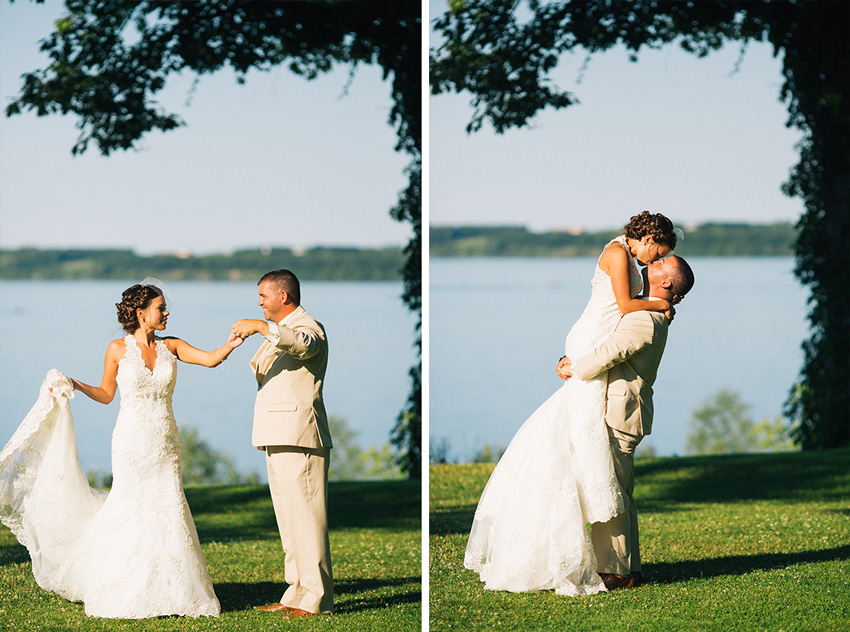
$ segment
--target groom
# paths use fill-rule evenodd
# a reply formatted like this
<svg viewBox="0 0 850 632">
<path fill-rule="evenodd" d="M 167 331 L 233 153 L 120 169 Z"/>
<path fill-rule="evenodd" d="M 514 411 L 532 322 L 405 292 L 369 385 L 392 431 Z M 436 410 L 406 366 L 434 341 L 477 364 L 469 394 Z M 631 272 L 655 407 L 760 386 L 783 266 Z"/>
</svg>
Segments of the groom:
<svg viewBox="0 0 850 632">
<path fill-rule="evenodd" d="M 286 590 L 279 603 L 258 607 L 262 611 L 279 612 L 289 619 L 333 612 L 333 586 L 327 516 L 327 483 L 331 440 L 323 398 L 323 384 L 328 360 L 328 347 L 324 327 L 300 306 L 300 283 L 290 270 L 275 270 L 264 275 L 259 282 L 259 305 L 266 320 L 242 319 L 233 324 L 232 333 L 243 339 L 258 332 L 266 340 L 249 363 L 259 384 L 254 410 L 253 444 L 266 453 L 269 486 L 284 551 Z"/>
<path fill-rule="evenodd" d="M 669 321 L 663 312 L 638 311 L 623 315 L 614 331 L 591 352 L 573 361 L 565 357 L 558 363 L 557 372 L 562 379 L 574 378 L 589 380 L 603 375 L 607 375 L 606 422 L 616 474 L 627 509 L 607 522 L 592 524 L 592 538 L 599 572 L 607 589 L 632 588 L 643 582 L 639 546 L 637 511 L 633 496 L 634 484 L 634 450 L 643 437 L 651 432 L 653 412 L 652 388 L 666 343 Z M 665 299 L 675 305 L 693 287 L 693 273 L 683 258 L 669 256 L 647 265 L 646 270 L 649 292 L 647 300 Z"/>
</svg>

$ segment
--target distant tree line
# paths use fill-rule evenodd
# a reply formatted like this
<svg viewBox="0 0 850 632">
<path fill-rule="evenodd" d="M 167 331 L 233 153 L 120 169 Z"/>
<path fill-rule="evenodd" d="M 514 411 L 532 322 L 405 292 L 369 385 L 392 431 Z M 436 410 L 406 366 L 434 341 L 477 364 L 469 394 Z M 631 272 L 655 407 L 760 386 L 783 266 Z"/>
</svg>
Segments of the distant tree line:
<svg viewBox="0 0 850 632">
<path fill-rule="evenodd" d="M 10 280 L 79 279 L 136 279 L 141 273 L 167 280 L 255 281 L 271 269 L 290 268 L 303 280 L 326 281 L 370 281 L 401 280 L 404 257 L 401 248 L 370 249 L 317 247 L 301 251 L 285 248 L 277 248 L 242 250 L 229 254 L 216 254 L 200 256 L 186 256 L 175 254 L 140 255 L 130 250 L 44 250 L 34 249 L 0 250 L 0 279 Z"/>
<path fill-rule="evenodd" d="M 557 231 L 535 233 L 522 226 L 493 226 L 435 227 L 430 228 L 430 256 L 435 257 L 496 257 L 503 256 L 526 257 L 553 257 L 598 256 L 603 246 L 619 233 L 619 229 L 595 232 L 579 232 Z M 781 223 L 761 225 L 730 223 L 706 223 L 687 229 L 676 247 L 675 253 L 684 256 L 793 256 L 796 233 L 792 223 Z"/>
</svg>

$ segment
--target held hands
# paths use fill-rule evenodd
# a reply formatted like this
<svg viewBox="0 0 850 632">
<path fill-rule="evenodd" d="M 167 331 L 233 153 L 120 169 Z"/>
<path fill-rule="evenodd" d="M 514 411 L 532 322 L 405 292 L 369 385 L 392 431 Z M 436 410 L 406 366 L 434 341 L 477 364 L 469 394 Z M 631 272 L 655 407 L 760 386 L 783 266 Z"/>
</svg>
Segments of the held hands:
<svg viewBox="0 0 850 632">
<path fill-rule="evenodd" d="M 239 337 L 235 333 L 231 331 L 226 344 L 233 349 L 237 348 L 239 346 L 243 343 L 244 339 Z"/>
<path fill-rule="evenodd" d="M 563 356 L 558 363 L 556 370 L 557 375 L 562 379 L 566 380 L 572 377 L 571 368 L 571 360 L 567 356 Z"/>
<path fill-rule="evenodd" d="M 253 319 L 242 319 L 233 324 L 232 329 L 232 335 L 239 338 L 241 345 L 241 341 L 250 336 L 257 333 L 264 335 L 268 334 L 269 329 L 268 325 L 265 321 Z"/>
</svg>

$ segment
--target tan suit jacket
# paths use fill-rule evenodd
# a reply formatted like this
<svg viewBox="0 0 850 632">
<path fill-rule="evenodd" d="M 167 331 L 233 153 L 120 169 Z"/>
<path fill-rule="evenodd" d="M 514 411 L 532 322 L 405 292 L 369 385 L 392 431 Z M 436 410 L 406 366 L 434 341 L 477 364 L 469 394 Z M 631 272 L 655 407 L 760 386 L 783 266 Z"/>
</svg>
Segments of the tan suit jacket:
<svg viewBox="0 0 850 632">
<path fill-rule="evenodd" d="M 577 379 L 587 380 L 608 372 L 606 423 L 611 427 L 634 436 L 650 435 L 652 429 L 653 411 L 653 386 L 666 343 L 669 321 L 662 312 L 638 311 L 623 316 L 613 332 L 591 352 L 577 359 L 572 363 L 571 372 Z"/>
<path fill-rule="evenodd" d="M 295 446 L 309 448 L 331 448 L 332 444 L 323 397 L 323 386 L 328 360 L 328 347 L 324 327 L 300 306 L 283 320 L 283 325 L 269 323 L 270 334 L 250 363 L 258 383 L 258 392 L 255 403 L 252 443 L 256 446 Z"/>
</svg>

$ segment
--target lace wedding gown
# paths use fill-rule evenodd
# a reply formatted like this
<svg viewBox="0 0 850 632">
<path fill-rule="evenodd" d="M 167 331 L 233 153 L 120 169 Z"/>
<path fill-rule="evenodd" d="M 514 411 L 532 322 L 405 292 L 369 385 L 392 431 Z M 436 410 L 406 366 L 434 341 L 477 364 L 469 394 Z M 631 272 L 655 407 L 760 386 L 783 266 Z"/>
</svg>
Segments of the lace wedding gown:
<svg viewBox="0 0 850 632">
<path fill-rule="evenodd" d="M 479 500 L 465 554 L 464 566 L 479 573 L 486 589 L 519 592 L 550 590 L 563 595 L 583 595 L 604 591 L 605 587 L 597 573 L 597 565 L 587 525 L 594 522 L 605 522 L 625 509 L 615 474 L 604 417 L 607 382 L 604 375 L 587 383 L 573 378 L 566 381 L 519 429 L 492 474 Z M 592 350 L 616 325 L 620 317 L 610 278 L 597 264 L 592 281 L 591 299 L 566 338 L 565 353 L 572 360 Z M 640 292 L 642 280 L 630 255 L 630 291 L 634 297 Z M 624 235 L 615 239 L 627 248 Z"/>
<path fill-rule="evenodd" d="M 113 487 L 109 493 L 89 487 L 77 456 L 76 437 L 68 399 L 74 395 L 71 381 L 57 370 L 49 371 L 36 404 L 0 454 L 0 517 L 29 551 L 37 584 L 70 600 L 84 602 L 86 615 L 111 618 L 136 619 L 168 615 L 219 616 L 220 607 L 202 556 L 196 529 L 182 488 L 180 446 L 171 404 L 176 377 L 176 359 L 160 339 L 156 343 L 157 359 L 153 371 L 148 370 L 132 335 L 125 336 L 127 351 L 119 363 L 117 379 L 122 401 L 112 440 Z"/>
</svg>

